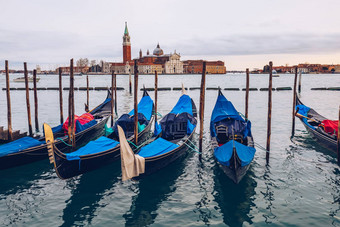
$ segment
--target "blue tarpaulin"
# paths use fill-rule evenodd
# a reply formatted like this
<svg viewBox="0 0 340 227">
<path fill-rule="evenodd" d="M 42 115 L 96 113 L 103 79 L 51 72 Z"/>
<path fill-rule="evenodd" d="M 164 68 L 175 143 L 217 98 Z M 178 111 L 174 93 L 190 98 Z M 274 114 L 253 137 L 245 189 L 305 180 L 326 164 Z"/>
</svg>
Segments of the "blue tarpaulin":
<svg viewBox="0 0 340 227">
<path fill-rule="evenodd" d="M 115 147 L 120 143 L 116 141 L 103 136 L 94 141 L 89 142 L 88 144 L 74 152 L 65 154 L 68 161 L 69 160 L 80 160 L 80 156 L 85 155 L 98 153 L 111 149 Z"/>
<path fill-rule="evenodd" d="M 186 112 L 193 116 L 192 107 L 192 103 L 191 98 L 187 95 L 183 94 L 178 101 L 175 106 L 170 113 L 179 114 Z"/>
<path fill-rule="evenodd" d="M 153 100 L 149 97 L 151 96 L 146 95 L 145 97 L 144 95 L 138 104 L 138 113 L 142 113 L 146 118 L 149 122 L 150 120 L 152 115 L 153 107 Z M 131 116 L 134 115 L 134 109 L 129 112 L 130 117 Z"/>
<path fill-rule="evenodd" d="M 297 110 L 298 107 L 298 110 L 299 108 L 298 113 L 303 116 L 308 117 L 308 113 L 310 109 L 310 107 L 303 105 L 296 105 L 295 109 Z M 310 127 L 314 129 L 315 129 L 315 127 L 311 125 L 307 122 L 307 118 L 301 118 L 302 121 Z"/>
<path fill-rule="evenodd" d="M 155 122 L 154 136 L 160 135 L 159 134 L 162 130 L 161 126 L 159 126 L 161 125 L 157 123 L 159 122 Z"/>
<path fill-rule="evenodd" d="M 145 158 L 157 156 L 168 152 L 178 147 L 179 147 L 179 145 L 172 143 L 162 138 L 159 138 L 157 139 L 151 143 L 143 147 L 142 148 L 139 152 L 138 155 L 139 155 Z"/>
<path fill-rule="evenodd" d="M 76 121 L 76 133 L 78 133 L 86 129 L 91 127 L 96 124 L 97 124 L 97 121 L 95 120 L 93 120 L 83 125 L 78 121 Z"/>
<path fill-rule="evenodd" d="M 0 157 L 6 156 L 6 155 L 19 152 L 32 147 L 38 146 L 45 143 L 45 141 L 40 141 L 31 137 L 24 137 L 22 138 L 21 138 L 12 142 L 2 145 L 0 145 Z"/>
<path fill-rule="evenodd" d="M 244 136 L 251 134 L 250 129 L 251 129 L 251 125 L 250 121 L 246 121 L 240 116 L 238 112 L 230 101 L 229 102 L 221 92 L 218 96 L 215 106 L 212 113 L 210 124 L 210 132 L 212 137 L 216 137 L 215 123 L 221 121 L 225 119 L 230 118 L 237 120 L 238 120 L 247 124 L 244 132 Z"/>
<path fill-rule="evenodd" d="M 63 131 L 62 130 L 62 128 L 63 124 L 61 124 L 57 126 L 52 128 L 52 132 L 55 133 Z"/>
<path fill-rule="evenodd" d="M 233 150 L 233 146 L 235 146 L 237 155 L 241 161 L 241 165 L 244 166 L 250 164 L 254 157 L 256 150 L 254 147 L 249 147 L 242 144 L 236 141 L 231 140 L 225 144 L 220 147 L 215 148 L 215 150 L 214 154 L 219 163 L 223 165 L 228 166 L 230 165 L 230 160 L 232 156 Z"/>
</svg>

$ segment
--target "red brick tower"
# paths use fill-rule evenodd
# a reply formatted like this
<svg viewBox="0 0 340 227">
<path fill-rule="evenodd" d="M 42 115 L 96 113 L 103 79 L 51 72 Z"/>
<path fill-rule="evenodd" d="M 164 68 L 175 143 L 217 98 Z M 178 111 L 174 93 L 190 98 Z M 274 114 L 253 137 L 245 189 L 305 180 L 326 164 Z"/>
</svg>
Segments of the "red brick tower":
<svg viewBox="0 0 340 227">
<path fill-rule="evenodd" d="M 131 47 L 130 38 L 127 26 L 127 22 L 125 22 L 125 29 L 123 39 L 123 63 L 126 63 L 127 61 L 131 61 Z"/>
</svg>

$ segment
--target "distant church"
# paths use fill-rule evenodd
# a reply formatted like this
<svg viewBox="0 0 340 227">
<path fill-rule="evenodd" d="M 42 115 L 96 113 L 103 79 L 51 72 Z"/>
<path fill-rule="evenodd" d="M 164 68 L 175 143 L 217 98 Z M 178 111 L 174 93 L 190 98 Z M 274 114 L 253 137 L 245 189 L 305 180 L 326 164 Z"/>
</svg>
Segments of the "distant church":
<svg viewBox="0 0 340 227">
<path fill-rule="evenodd" d="M 141 49 L 139 53 L 139 58 L 131 60 L 131 42 L 128 30 L 127 23 L 125 23 L 125 28 L 123 38 L 123 62 L 117 63 L 108 63 L 110 68 L 111 73 L 113 71 L 118 74 L 126 74 L 133 73 L 134 60 L 137 60 L 139 74 L 154 74 L 156 70 L 160 74 L 184 74 L 184 64 L 180 60 L 180 55 L 176 52 L 168 54 L 164 54 L 163 50 L 160 47 L 159 42 L 153 52 L 153 56 L 149 54 L 149 50 L 147 50 L 147 55 L 143 56 Z"/>
</svg>

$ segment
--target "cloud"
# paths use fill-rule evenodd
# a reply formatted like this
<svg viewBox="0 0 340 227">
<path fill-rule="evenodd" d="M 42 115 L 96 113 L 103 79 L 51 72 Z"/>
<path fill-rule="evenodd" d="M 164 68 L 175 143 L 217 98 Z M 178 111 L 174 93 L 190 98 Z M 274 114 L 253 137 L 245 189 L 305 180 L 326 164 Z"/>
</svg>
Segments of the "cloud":
<svg viewBox="0 0 340 227">
<path fill-rule="evenodd" d="M 224 36 L 213 39 L 201 39 L 183 40 L 177 43 L 172 44 L 178 50 L 186 55 L 235 55 L 280 54 L 304 54 L 335 53 L 340 51 L 340 33 L 335 34 L 326 35 L 306 34 L 282 34 L 260 35 L 252 34 L 240 35 Z"/>
</svg>

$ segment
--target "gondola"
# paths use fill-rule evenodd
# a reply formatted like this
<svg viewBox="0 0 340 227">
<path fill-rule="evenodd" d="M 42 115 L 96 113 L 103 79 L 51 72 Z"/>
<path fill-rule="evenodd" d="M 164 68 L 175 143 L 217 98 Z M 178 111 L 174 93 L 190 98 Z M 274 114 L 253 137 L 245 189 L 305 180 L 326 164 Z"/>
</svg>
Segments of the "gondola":
<svg viewBox="0 0 340 227">
<path fill-rule="evenodd" d="M 0 145 L 0 170 L 14 167 L 30 163 L 48 158 L 47 147 L 44 136 L 27 136 L 16 140 L 2 145 Z M 76 146 L 80 147 L 92 140 L 102 135 L 104 131 L 104 127 L 108 121 L 108 117 L 105 113 L 105 108 L 111 101 L 111 96 L 109 92 L 108 95 L 104 102 L 92 111 L 90 112 L 95 119 L 84 125 L 78 125 L 79 130 L 75 134 L 75 138 Z M 69 146 L 66 142 L 68 141 L 68 136 L 64 134 L 63 125 L 56 126 L 52 129 L 53 135 L 56 139 L 55 142 L 55 146 L 61 151 L 65 152 L 69 150 Z"/>
<path fill-rule="evenodd" d="M 238 184 L 242 179 L 246 173 L 254 157 L 256 150 L 254 147 L 254 143 L 251 131 L 251 123 L 248 119 L 244 119 L 235 108 L 231 102 L 227 100 L 219 89 L 218 97 L 212 113 L 210 124 L 210 131 L 213 151 L 215 160 L 224 172 L 234 183 Z"/>
<path fill-rule="evenodd" d="M 316 140 L 320 142 L 321 145 L 333 151 L 333 152 L 337 152 L 337 139 L 338 121 L 333 121 L 326 118 L 318 113 L 313 109 L 304 105 L 298 97 L 296 97 L 296 115 L 301 121 L 307 130 Z"/>
<path fill-rule="evenodd" d="M 149 175 L 163 168 L 183 156 L 184 156 L 189 147 L 193 148 L 192 142 L 191 142 L 196 128 L 197 120 L 197 112 L 195 104 L 189 96 L 183 93 L 174 107 L 171 112 L 164 116 L 160 122 L 160 125 L 156 124 L 155 127 L 156 128 L 154 137 L 136 153 L 135 157 L 143 159 L 142 160 L 144 168 L 133 178 L 135 179 L 139 179 L 147 175 Z M 121 157 L 123 154 L 122 165 L 122 172 L 126 168 L 137 168 L 126 164 L 129 160 L 123 160 L 125 156 L 123 152 L 133 153 L 125 149 L 121 149 Z M 123 137 L 120 132 L 120 143 L 126 139 Z M 130 179 L 130 177 L 125 178 L 125 173 L 123 175 L 123 180 Z"/>
<path fill-rule="evenodd" d="M 46 140 L 49 145 L 49 155 L 51 163 L 52 163 L 59 178 L 66 179 L 85 173 L 111 163 L 119 159 L 120 157 L 120 145 L 118 141 L 118 134 L 117 129 L 118 125 L 124 128 L 124 132 L 130 142 L 134 141 L 134 116 L 133 118 L 134 109 L 128 114 L 124 114 L 114 123 L 113 132 L 106 137 L 104 136 L 100 137 L 96 140 L 89 143 L 83 147 L 73 152 L 67 153 L 62 152 L 55 144 L 51 128 L 46 124 L 44 124 Z M 139 144 L 150 138 L 151 134 L 150 131 L 153 120 L 153 111 L 154 109 L 153 102 L 146 90 L 145 90 L 142 98 L 138 105 L 138 119 L 140 132 L 138 134 Z"/>
</svg>

